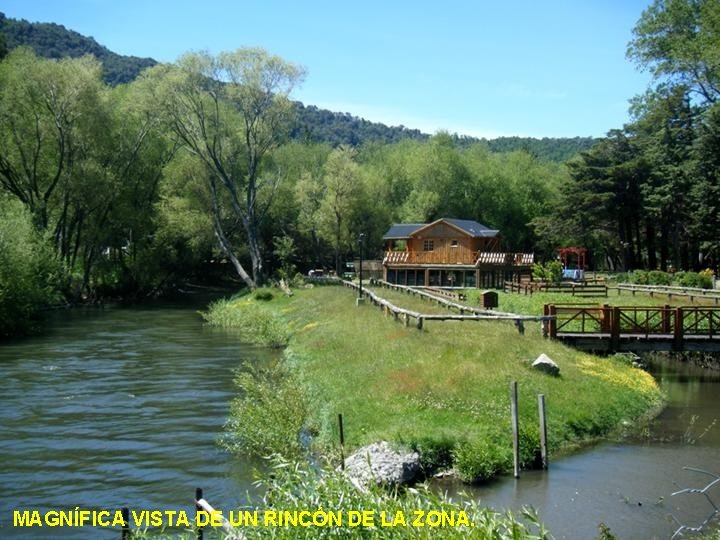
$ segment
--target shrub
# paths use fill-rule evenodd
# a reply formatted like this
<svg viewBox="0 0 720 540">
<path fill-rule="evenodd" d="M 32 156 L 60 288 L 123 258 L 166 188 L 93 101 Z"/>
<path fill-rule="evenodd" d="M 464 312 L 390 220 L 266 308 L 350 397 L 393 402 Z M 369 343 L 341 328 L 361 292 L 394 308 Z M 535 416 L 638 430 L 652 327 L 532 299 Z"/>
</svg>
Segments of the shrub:
<svg viewBox="0 0 720 540">
<path fill-rule="evenodd" d="M 533 266 L 533 278 L 538 280 L 545 281 L 552 283 L 560 283 L 562 279 L 562 264 L 558 261 L 553 261 L 544 264 L 536 263 Z"/>
<path fill-rule="evenodd" d="M 229 418 L 225 426 L 226 434 L 221 442 L 224 447 L 235 453 L 263 456 L 278 453 L 288 457 L 301 455 L 302 451 L 300 436 L 306 417 L 306 406 L 298 385 L 288 370 L 279 364 L 271 368 L 262 368 L 256 367 L 251 371 L 237 372 L 234 382 L 240 392 L 240 396 L 231 402 Z"/>
<path fill-rule="evenodd" d="M 269 301 L 273 299 L 274 298 L 273 294 L 270 290 L 266 289 L 262 289 L 255 291 L 255 292 L 253 296 L 255 300 L 262 301 Z"/>
<path fill-rule="evenodd" d="M 453 438 L 442 436 L 437 438 L 433 437 L 423 437 L 407 441 L 401 441 L 402 444 L 408 446 L 420 455 L 420 465 L 425 475 L 429 475 L 440 470 L 452 468 L 453 456 L 453 452 L 456 442 Z"/>
<path fill-rule="evenodd" d="M 208 311 L 202 313 L 203 318 L 212 326 L 237 330 L 240 337 L 244 342 L 278 348 L 284 347 L 288 343 L 290 332 L 287 324 L 277 312 L 253 301 L 244 298 L 237 300 L 220 300 L 210 304 Z"/>
<path fill-rule="evenodd" d="M 709 277 L 706 272 L 705 274 L 688 271 L 689 272 L 680 272 L 675 275 L 677 286 L 710 289 L 713 287 L 712 274 Z"/>
<path fill-rule="evenodd" d="M 648 272 L 647 273 L 647 283 L 651 285 L 670 285 L 672 281 L 671 275 L 665 272 L 657 270 L 653 270 Z"/>
<path fill-rule="evenodd" d="M 700 275 L 707 278 L 711 281 L 714 279 L 715 275 L 714 271 L 711 268 L 707 268 L 699 272 Z"/>
<path fill-rule="evenodd" d="M 492 442 L 485 440 L 465 441 L 456 445 L 453 453 L 454 463 L 460 479 L 465 482 L 480 482 L 489 480 L 508 469 L 512 461 L 512 451 L 508 448 L 502 447 Z"/>
<path fill-rule="evenodd" d="M 648 272 L 641 270 L 635 270 L 629 274 L 629 282 L 634 284 L 645 285 L 649 284 L 648 277 Z"/>
<path fill-rule="evenodd" d="M 38 312 L 44 306 L 58 301 L 63 297 L 59 292 L 65 277 L 64 269 L 55 257 L 50 242 L 35 231 L 29 212 L 18 202 L 0 200 L 0 336 L 21 334 L 33 330 L 39 321 Z"/>
</svg>

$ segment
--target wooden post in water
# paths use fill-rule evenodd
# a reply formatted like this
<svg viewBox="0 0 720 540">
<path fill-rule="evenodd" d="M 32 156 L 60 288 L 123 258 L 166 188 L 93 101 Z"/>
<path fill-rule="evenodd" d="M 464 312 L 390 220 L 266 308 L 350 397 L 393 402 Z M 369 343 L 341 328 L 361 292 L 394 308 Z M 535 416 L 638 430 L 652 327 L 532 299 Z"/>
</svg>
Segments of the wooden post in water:
<svg viewBox="0 0 720 540">
<path fill-rule="evenodd" d="M 510 386 L 511 400 L 512 433 L 513 437 L 513 451 L 514 477 L 519 479 L 519 427 L 518 404 L 517 382 L 513 381 Z"/>
<path fill-rule="evenodd" d="M 125 540 L 128 538 L 130 530 L 129 527 L 129 510 L 126 506 L 121 509 L 121 514 L 123 522 L 121 530 L 121 540 Z"/>
<path fill-rule="evenodd" d="M 343 418 L 341 412 L 338 415 L 339 439 L 340 443 L 340 447 L 341 469 L 343 470 L 345 469 L 344 458 L 344 437 Z"/>
<path fill-rule="evenodd" d="M 539 425 L 540 442 L 540 446 L 542 466 L 543 469 L 548 469 L 548 460 L 547 437 L 546 412 L 545 409 L 545 398 L 544 394 L 538 394 L 538 401 Z"/>
<path fill-rule="evenodd" d="M 199 512 L 203 509 L 197 502 L 203 498 L 203 492 L 202 488 L 196 488 L 195 494 L 195 498 L 196 504 L 195 503 L 196 515 L 196 524 L 199 520 Z M 197 536 L 197 540 L 203 540 L 203 527 L 197 527 L 196 534 Z"/>
</svg>

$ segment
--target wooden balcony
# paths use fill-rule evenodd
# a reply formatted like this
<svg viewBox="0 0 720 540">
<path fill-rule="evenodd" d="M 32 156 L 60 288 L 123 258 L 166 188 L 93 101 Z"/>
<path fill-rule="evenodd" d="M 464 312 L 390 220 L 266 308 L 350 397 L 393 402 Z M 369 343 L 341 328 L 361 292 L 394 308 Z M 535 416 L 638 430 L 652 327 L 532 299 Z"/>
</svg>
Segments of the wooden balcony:
<svg viewBox="0 0 720 540">
<path fill-rule="evenodd" d="M 420 252 L 408 251 L 386 251 L 382 264 L 389 265 L 453 265 L 476 266 L 496 266 L 500 267 L 523 266 L 531 266 L 534 261 L 534 254 L 520 253 L 486 252 L 476 252 L 460 251 L 456 253 L 449 253 L 445 251 L 424 251 Z"/>
</svg>

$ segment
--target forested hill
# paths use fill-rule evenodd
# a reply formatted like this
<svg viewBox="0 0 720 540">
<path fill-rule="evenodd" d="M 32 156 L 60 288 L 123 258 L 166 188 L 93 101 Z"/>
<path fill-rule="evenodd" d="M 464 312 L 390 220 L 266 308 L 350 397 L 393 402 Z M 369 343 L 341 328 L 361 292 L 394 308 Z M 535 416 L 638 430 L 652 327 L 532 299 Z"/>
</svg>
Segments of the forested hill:
<svg viewBox="0 0 720 540">
<path fill-rule="evenodd" d="M 492 152 L 508 152 L 518 150 L 525 150 L 532 155 L 544 160 L 562 162 L 582 151 L 587 150 L 600 140 L 592 137 L 552 138 L 539 138 L 521 137 L 514 136 L 512 137 L 501 137 L 489 140 L 481 139 L 489 148 Z"/>
<path fill-rule="evenodd" d="M 104 67 L 104 80 L 109 84 L 115 85 L 131 81 L 144 69 L 157 63 L 154 59 L 118 55 L 99 44 L 91 37 L 87 37 L 54 23 L 31 23 L 27 21 L 8 18 L 0 12 L 0 33 L 4 34 L 5 44 L 8 50 L 18 46 L 29 46 L 40 56 L 49 58 L 78 57 L 88 54 L 92 54 L 101 61 Z"/>
<path fill-rule="evenodd" d="M 77 57 L 91 53 L 104 64 L 104 81 L 112 85 L 130 82 L 144 69 L 157 63 L 154 59 L 118 55 L 99 44 L 93 39 L 54 23 L 36 23 L 8 18 L 0 12 L 0 56 L 2 56 L 3 39 L 8 50 L 18 46 L 29 46 L 40 56 L 50 58 Z M 291 135 L 296 139 L 327 143 L 333 146 L 346 145 L 357 146 L 367 142 L 393 143 L 403 139 L 427 140 L 431 135 L 403 126 L 390 126 L 377 122 L 373 122 L 342 112 L 334 112 L 296 101 L 298 112 L 298 122 Z M 564 161 L 579 152 L 590 148 L 596 141 L 592 137 L 554 138 L 502 137 L 489 140 L 460 135 L 454 135 L 455 142 L 461 148 L 480 141 L 494 152 L 504 152 L 524 150 L 541 159 L 548 161 Z"/>
<path fill-rule="evenodd" d="M 392 143 L 404 139 L 427 140 L 431 135 L 403 126 L 391 126 L 366 120 L 347 113 L 332 112 L 317 107 L 296 102 L 298 109 L 298 123 L 292 134 L 297 139 L 331 143 L 334 147 L 342 144 L 355 146 L 367 141 L 378 141 L 384 143 Z M 502 137 L 491 139 L 481 139 L 473 137 L 453 135 L 456 145 L 460 147 L 466 147 L 472 144 L 480 143 L 485 145 L 493 152 L 507 152 L 523 150 L 543 160 L 562 162 L 582 151 L 589 149 L 598 140 L 591 137 L 558 138 Z"/>
</svg>

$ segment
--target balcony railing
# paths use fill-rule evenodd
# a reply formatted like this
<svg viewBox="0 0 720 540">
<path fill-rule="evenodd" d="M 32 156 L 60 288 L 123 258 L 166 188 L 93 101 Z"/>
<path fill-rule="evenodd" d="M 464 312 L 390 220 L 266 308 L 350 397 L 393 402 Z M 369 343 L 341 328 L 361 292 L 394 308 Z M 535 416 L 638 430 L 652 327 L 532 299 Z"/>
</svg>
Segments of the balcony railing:
<svg viewBox="0 0 720 540">
<path fill-rule="evenodd" d="M 462 265 L 479 266 L 531 266 L 534 261 L 534 254 L 528 253 L 478 252 L 452 255 L 448 255 L 442 252 L 429 251 L 425 252 L 399 251 L 386 251 L 382 264 L 401 264 L 405 265 L 424 264 Z"/>
</svg>

